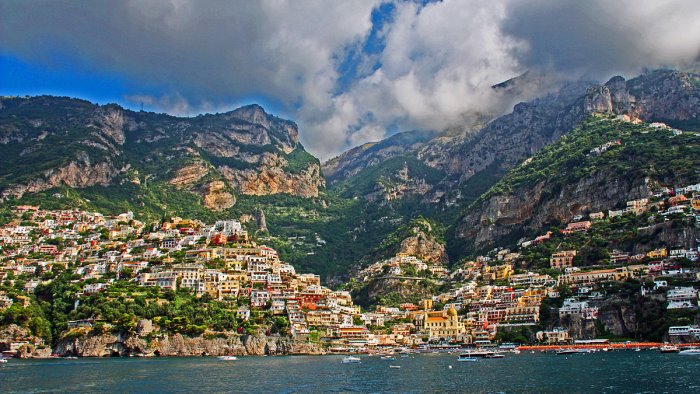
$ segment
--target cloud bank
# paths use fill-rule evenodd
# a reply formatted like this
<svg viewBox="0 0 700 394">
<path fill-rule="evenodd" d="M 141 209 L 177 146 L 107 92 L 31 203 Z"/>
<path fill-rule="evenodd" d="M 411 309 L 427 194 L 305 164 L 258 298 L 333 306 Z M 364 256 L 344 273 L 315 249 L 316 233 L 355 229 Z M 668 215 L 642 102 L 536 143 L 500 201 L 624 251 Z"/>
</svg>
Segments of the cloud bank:
<svg viewBox="0 0 700 394">
<path fill-rule="evenodd" d="M 495 94 L 491 86 L 529 70 L 574 78 L 585 77 L 603 79 L 617 73 L 632 75 L 647 67 L 689 67 L 700 59 L 700 4 L 693 0 L 660 1 L 644 0 L 605 1 L 545 0 L 515 0 L 499 2 L 476 0 L 448 0 L 423 4 L 405 1 L 393 2 L 374 0 L 337 1 L 317 0 L 275 0 L 224 2 L 184 0 L 159 1 L 131 0 L 120 2 L 45 1 L 0 2 L 0 53 L 47 67 L 75 67 L 77 72 L 114 74 L 127 81 L 121 101 L 132 105 L 144 102 L 154 110 L 182 114 L 228 110 L 231 106 L 258 97 L 274 104 L 281 113 L 299 123 L 302 141 L 313 154 L 326 159 L 352 146 L 382 138 L 395 131 L 414 129 L 438 130 L 467 122 L 475 115 L 505 112 L 512 103 Z"/>
</svg>

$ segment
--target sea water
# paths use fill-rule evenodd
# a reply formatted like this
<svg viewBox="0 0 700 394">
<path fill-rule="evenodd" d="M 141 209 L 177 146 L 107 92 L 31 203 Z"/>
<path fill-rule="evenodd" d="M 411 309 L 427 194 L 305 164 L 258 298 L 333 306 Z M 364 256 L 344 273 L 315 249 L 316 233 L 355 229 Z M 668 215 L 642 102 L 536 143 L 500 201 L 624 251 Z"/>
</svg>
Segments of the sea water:
<svg viewBox="0 0 700 394">
<path fill-rule="evenodd" d="M 14 359 L 0 367 L 0 393 L 50 392 L 169 393 L 173 392 L 306 393 L 349 392 L 454 393 L 494 393 L 658 393 L 663 392 L 700 393 L 700 357 L 665 354 L 647 350 L 642 352 L 622 351 L 567 355 L 543 354 L 509 354 L 505 359 L 481 359 L 476 362 L 457 362 L 457 354 L 422 354 L 399 356 L 394 360 L 383 360 L 379 357 L 361 356 L 362 364 L 342 364 L 342 356 L 239 357 L 237 361 L 221 361 L 214 357 L 172 358 L 134 358 L 23 360 Z"/>
</svg>

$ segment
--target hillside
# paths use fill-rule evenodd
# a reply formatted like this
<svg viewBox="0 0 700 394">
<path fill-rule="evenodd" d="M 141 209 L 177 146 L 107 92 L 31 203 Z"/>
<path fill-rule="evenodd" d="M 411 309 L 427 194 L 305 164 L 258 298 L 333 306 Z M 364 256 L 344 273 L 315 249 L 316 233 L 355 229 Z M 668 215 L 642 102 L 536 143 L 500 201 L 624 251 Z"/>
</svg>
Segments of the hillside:
<svg viewBox="0 0 700 394">
<path fill-rule="evenodd" d="M 385 187 L 387 174 L 397 174 L 395 162 L 403 160 L 413 168 L 403 182 L 410 192 L 402 195 L 409 197 L 419 196 L 423 204 L 435 205 L 438 211 L 454 205 L 467 206 L 511 168 L 575 128 L 593 113 L 624 114 L 649 122 L 658 121 L 683 129 L 692 129 L 700 123 L 700 77 L 694 74 L 660 69 L 626 81 L 621 77 L 615 77 L 602 85 L 589 82 L 568 83 L 555 92 L 534 100 L 515 105 L 512 112 L 494 119 L 482 127 L 468 127 L 443 133 L 409 133 L 388 138 L 384 141 L 356 148 L 339 157 L 324 163 L 324 172 L 331 174 L 331 188 L 344 191 L 350 189 L 358 193 L 382 195 L 385 199 L 392 197 L 392 189 Z M 354 188 L 359 183 L 362 189 Z"/>
<path fill-rule="evenodd" d="M 667 127 L 638 124 L 601 115 L 589 118 L 582 126 L 519 165 L 468 208 L 455 227 L 455 237 L 463 250 L 481 250 L 497 245 L 511 244 L 523 236 L 531 236 L 547 226 L 566 224 L 576 216 L 617 208 L 624 208 L 626 201 L 649 197 L 653 191 L 666 187 L 689 185 L 700 181 L 700 175 L 696 170 L 700 164 L 700 136 L 694 132 L 681 132 Z"/>
<path fill-rule="evenodd" d="M 237 197 L 284 194 L 305 197 L 316 197 L 325 184 L 320 174 L 320 164 L 299 144 L 297 126 L 293 123 L 270 115 L 257 105 L 246 106 L 227 113 L 202 115 L 192 118 L 180 118 L 163 114 L 130 111 L 113 104 L 100 106 L 81 100 L 58 97 L 41 96 L 30 98 L 1 98 L 0 106 L 0 192 L 4 200 L 18 200 L 25 196 L 66 186 L 80 194 L 82 189 L 91 188 L 87 193 L 94 197 L 103 197 L 106 203 L 143 207 L 147 213 L 179 212 L 183 207 L 178 201 L 215 211 L 226 210 L 234 205 Z M 115 193 L 115 185 L 121 190 L 130 189 L 128 193 Z M 167 194 L 177 196 L 176 201 L 169 201 Z"/>
</svg>

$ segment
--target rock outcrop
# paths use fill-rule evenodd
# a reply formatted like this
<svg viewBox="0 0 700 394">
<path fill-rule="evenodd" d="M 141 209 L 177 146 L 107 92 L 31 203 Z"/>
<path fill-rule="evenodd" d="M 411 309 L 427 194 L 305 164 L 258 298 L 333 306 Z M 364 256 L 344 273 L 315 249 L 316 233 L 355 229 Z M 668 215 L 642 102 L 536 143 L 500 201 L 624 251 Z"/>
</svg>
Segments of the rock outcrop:
<svg viewBox="0 0 700 394">
<path fill-rule="evenodd" d="M 34 193 L 65 185 L 74 188 L 83 188 L 96 185 L 105 186 L 109 185 L 118 175 L 125 172 L 127 168 L 121 169 L 117 169 L 109 159 L 95 163 L 91 163 L 90 156 L 83 152 L 78 155 L 77 159 L 61 167 L 45 171 L 42 175 L 26 183 L 13 185 L 2 192 L 3 200 L 12 197 L 19 199 L 26 193 Z"/>
<path fill-rule="evenodd" d="M 208 185 L 206 194 L 204 196 L 204 206 L 215 211 L 221 211 L 232 207 L 235 203 L 235 199 L 233 195 L 226 191 L 226 184 L 222 181 L 213 181 Z"/>
<path fill-rule="evenodd" d="M 140 337 L 121 334 L 109 334 L 93 335 L 88 334 L 72 338 L 66 338 L 59 341 L 53 350 L 54 354 L 62 356 L 99 357 L 136 355 L 141 356 L 214 356 L 233 355 L 237 356 L 256 355 L 324 354 L 325 350 L 318 344 L 296 341 L 286 337 L 251 335 L 238 335 L 232 334 L 225 337 L 214 337 L 208 338 L 204 336 L 190 337 L 179 334 L 168 336 L 160 336 L 149 340 Z"/>
<path fill-rule="evenodd" d="M 419 227 L 414 227 L 412 231 L 414 235 L 408 237 L 401 241 L 398 252 L 401 253 L 415 256 L 425 262 L 432 263 L 447 264 L 449 260 L 444 244 L 438 242 L 430 232 L 426 233 Z"/>
<path fill-rule="evenodd" d="M 168 181 L 169 183 L 177 187 L 188 187 L 194 185 L 201 179 L 208 174 L 209 171 L 205 163 L 200 161 L 196 161 L 177 170 L 174 177 Z"/>
<path fill-rule="evenodd" d="M 590 212 L 604 211 L 630 200 L 650 196 L 651 190 L 648 179 L 638 179 L 619 177 L 607 172 L 601 171 L 566 186 L 556 194 L 545 193 L 552 188 L 544 181 L 538 182 L 535 186 L 516 190 L 506 194 L 498 194 L 487 198 L 479 207 L 468 212 L 460 221 L 456 227 L 456 238 L 472 240 L 475 248 L 480 249 L 487 247 L 500 239 L 512 239 L 514 235 L 520 238 L 523 234 L 539 230 L 547 225 L 556 225 L 570 221 L 572 217 Z"/>
<path fill-rule="evenodd" d="M 292 173 L 285 171 L 283 167 L 279 166 L 268 166 L 264 165 L 258 169 L 236 169 L 225 166 L 220 168 L 223 175 L 238 193 L 245 195 L 254 195 L 289 194 L 302 197 L 318 197 L 319 189 L 325 186 L 325 182 L 320 175 L 320 166 L 316 164 L 311 164 L 303 171 L 299 173 Z"/>
<path fill-rule="evenodd" d="M 4 351 L 9 351 L 11 343 L 24 343 L 17 350 L 16 356 L 23 358 L 43 358 L 51 356 L 51 348 L 44 343 L 44 340 L 31 334 L 28 329 L 26 329 L 15 324 L 10 324 L 0 328 L 0 348 Z"/>
</svg>

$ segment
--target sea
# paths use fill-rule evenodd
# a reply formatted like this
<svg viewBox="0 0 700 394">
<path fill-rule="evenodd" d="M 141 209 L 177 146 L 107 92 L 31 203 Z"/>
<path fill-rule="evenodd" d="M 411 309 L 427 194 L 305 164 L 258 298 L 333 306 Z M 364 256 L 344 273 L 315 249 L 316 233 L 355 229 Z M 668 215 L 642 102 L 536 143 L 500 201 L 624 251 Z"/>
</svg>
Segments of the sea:
<svg viewBox="0 0 700 394">
<path fill-rule="evenodd" d="M 241 357 L 234 361 L 221 361 L 214 357 L 170 358 L 134 358 L 19 360 L 14 358 L 0 367 L 0 393 L 193 393 L 197 392 L 218 393 L 507 393 L 700 393 L 700 357 L 674 354 L 661 354 L 656 351 L 646 350 L 641 352 L 617 351 L 567 355 L 536 353 L 510 354 L 504 359 L 480 359 L 476 362 L 457 362 L 458 354 L 421 354 L 397 356 L 395 360 L 383 360 L 377 356 L 359 356 L 362 362 L 358 364 L 342 364 L 343 356 L 303 356 Z"/>
</svg>

